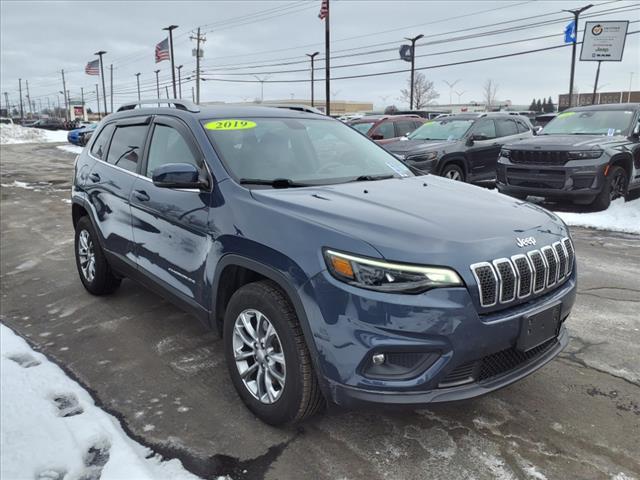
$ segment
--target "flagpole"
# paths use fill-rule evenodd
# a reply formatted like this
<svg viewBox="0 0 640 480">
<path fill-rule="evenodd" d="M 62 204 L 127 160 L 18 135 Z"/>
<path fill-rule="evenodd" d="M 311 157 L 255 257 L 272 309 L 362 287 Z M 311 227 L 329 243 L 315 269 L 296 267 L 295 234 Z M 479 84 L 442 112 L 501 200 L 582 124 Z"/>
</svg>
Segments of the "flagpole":
<svg viewBox="0 0 640 480">
<path fill-rule="evenodd" d="M 330 5 L 330 1 L 326 0 L 326 7 L 325 28 L 325 93 L 326 105 L 325 112 L 328 117 L 331 111 L 330 104 Z"/>
<path fill-rule="evenodd" d="M 172 30 L 179 27 L 176 25 L 171 25 L 168 27 L 162 29 L 167 30 L 169 33 L 170 56 L 171 66 L 172 80 L 173 94 L 173 98 L 177 98 L 176 81 L 175 77 L 174 58 L 173 44 L 172 35 Z"/>
<path fill-rule="evenodd" d="M 579 15 L 584 11 L 592 7 L 594 5 L 590 4 L 581 8 L 573 10 L 562 10 L 573 14 L 574 18 L 574 25 L 575 33 L 573 38 L 571 66 L 570 74 L 569 97 L 569 108 L 573 107 L 573 99 L 572 97 L 573 93 L 575 69 L 575 63 L 577 42 L 578 32 L 578 27 Z"/>
</svg>

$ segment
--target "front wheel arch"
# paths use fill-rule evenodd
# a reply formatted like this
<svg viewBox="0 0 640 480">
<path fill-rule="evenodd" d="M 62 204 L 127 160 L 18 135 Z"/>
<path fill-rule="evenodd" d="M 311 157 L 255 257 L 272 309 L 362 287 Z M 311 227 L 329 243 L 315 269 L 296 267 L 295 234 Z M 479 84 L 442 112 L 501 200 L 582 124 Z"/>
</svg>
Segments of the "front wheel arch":
<svg viewBox="0 0 640 480">
<path fill-rule="evenodd" d="M 461 168 L 464 176 L 463 181 L 467 182 L 469 174 L 466 163 L 465 159 L 458 157 L 453 157 L 455 158 L 446 159 L 442 161 L 440 167 L 438 171 L 438 175 L 442 176 L 447 166 L 454 164 Z"/>
</svg>

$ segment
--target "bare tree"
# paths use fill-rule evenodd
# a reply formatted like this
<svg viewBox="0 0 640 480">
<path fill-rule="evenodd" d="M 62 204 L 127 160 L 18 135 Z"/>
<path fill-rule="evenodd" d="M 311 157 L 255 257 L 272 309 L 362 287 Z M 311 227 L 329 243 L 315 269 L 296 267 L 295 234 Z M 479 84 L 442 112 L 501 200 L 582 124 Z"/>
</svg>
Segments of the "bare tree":
<svg viewBox="0 0 640 480">
<path fill-rule="evenodd" d="M 498 88 L 498 84 L 491 79 L 487 79 L 484 85 L 483 90 L 483 98 L 488 111 L 493 107 L 496 102 L 496 97 Z"/>
<path fill-rule="evenodd" d="M 432 81 L 427 80 L 424 74 L 420 72 L 415 74 L 414 81 L 414 109 L 420 109 L 425 107 L 434 100 L 439 97 L 439 93 L 435 91 L 434 84 Z M 408 88 L 401 90 L 400 100 L 409 103 L 411 94 L 410 89 L 410 80 L 407 80 Z"/>
<path fill-rule="evenodd" d="M 384 111 L 384 114 L 391 115 L 395 114 L 400 110 L 394 105 L 389 105 L 391 106 L 387 106 Z"/>
</svg>

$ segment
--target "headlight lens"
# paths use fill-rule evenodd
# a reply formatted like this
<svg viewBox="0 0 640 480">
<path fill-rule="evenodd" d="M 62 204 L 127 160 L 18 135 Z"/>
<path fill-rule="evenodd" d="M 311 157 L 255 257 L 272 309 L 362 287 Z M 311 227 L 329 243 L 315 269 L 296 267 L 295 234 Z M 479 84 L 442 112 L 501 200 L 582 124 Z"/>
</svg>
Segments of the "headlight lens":
<svg viewBox="0 0 640 480">
<path fill-rule="evenodd" d="M 504 148 L 502 148 L 500 152 L 500 156 L 506 158 L 510 158 L 511 156 L 511 150 Z"/>
<path fill-rule="evenodd" d="M 592 159 L 599 158 L 603 154 L 603 150 L 590 150 L 586 151 L 570 151 L 567 155 L 569 159 Z"/>
<path fill-rule="evenodd" d="M 332 275 L 339 280 L 361 288 L 385 292 L 408 293 L 420 293 L 433 288 L 462 286 L 463 282 L 456 272 L 450 269 L 442 267 L 432 267 L 392 263 L 380 260 L 356 256 L 327 249 L 324 253 L 325 260 Z"/>
<path fill-rule="evenodd" d="M 438 154 L 434 151 L 435 152 L 427 152 L 414 155 L 406 158 L 407 161 L 421 162 L 433 160 L 437 158 Z"/>
</svg>

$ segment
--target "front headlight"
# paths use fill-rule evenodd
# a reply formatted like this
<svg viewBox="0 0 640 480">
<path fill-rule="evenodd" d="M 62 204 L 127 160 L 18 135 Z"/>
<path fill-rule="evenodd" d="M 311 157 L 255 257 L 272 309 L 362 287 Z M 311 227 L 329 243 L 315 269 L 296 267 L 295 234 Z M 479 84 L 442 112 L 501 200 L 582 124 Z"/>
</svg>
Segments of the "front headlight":
<svg viewBox="0 0 640 480">
<path fill-rule="evenodd" d="M 588 150 L 586 151 L 571 151 L 567 153 L 567 159 L 592 159 L 599 158 L 603 154 L 603 150 Z"/>
<path fill-rule="evenodd" d="M 434 160 L 437 158 L 438 154 L 434 151 L 435 152 L 427 152 L 418 154 L 408 157 L 406 157 L 406 160 L 410 161 L 419 162 Z"/>
<path fill-rule="evenodd" d="M 506 158 L 510 158 L 511 156 L 511 150 L 510 150 L 506 148 L 502 148 L 500 152 L 500 156 Z"/>
<path fill-rule="evenodd" d="M 391 263 L 383 260 L 361 257 L 326 249 L 324 255 L 329 271 L 337 279 L 354 286 L 367 289 L 385 292 L 408 293 L 420 293 L 433 288 L 463 286 L 463 282 L 456 272 L 448 268 L 423 266 Z"/>
</svg>

